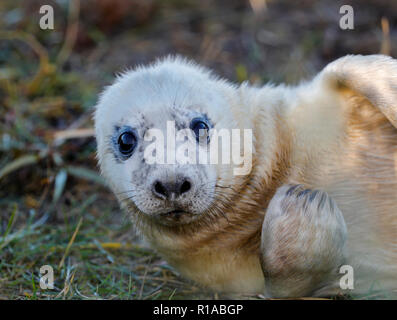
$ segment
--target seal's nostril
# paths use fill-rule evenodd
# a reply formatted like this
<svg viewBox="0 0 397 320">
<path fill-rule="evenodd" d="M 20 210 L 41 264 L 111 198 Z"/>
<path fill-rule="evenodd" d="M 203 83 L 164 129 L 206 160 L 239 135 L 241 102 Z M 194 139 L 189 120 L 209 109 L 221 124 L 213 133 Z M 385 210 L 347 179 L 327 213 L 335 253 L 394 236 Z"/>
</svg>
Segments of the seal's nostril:
<svg viewBox="0 0 397 320">
<path fill-rule="evenodd" d="M 155 181 L 152 186 L 152 191 L 155 196 L 162 199 L 166 199 L 171 200 L 188 192 L 192 187 L 191 183 L 186 179 L 181 180 L 183 181 L 177 182 L 170 182 L 168 181 L 162 182 L 158 180 Z"/>
<path fill-rule="evenodd" d="M 167 197 L 167 190 L 161 182 L 157 181 L 154 185 L 154 189 L 156 193 L 162 196 Z"/>
<path fill-rule="evenodd" d="M 191 183 L 189 181 L 185 180 L 182 184 L 180 188 L 180 194 L 182 194 L 188 192 L 191 188 Z"/>
</svg>

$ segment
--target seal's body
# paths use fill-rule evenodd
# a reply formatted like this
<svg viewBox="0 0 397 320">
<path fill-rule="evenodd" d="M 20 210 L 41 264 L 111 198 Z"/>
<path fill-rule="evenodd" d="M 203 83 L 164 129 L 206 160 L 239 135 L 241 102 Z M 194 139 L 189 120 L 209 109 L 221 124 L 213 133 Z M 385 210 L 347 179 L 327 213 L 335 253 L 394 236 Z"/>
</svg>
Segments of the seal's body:
<svg viewBox="0 0 397 320">
<path fill-rule="evenodd" d="M 366 293 L 372 288 L 391 291 L 397 287 L 397 61 L 384 56 L 348 56 L 331 63 L 313 80 L 295 87 L 275 86 L 253 88 L 245 84 L 237 87 L 215 77 L 207 71 L 181 59 L 167 59 L 146 68 L 139 68 L 122 76 L 102 96 L 96 110 L 96 129 L 98 144 L 98 156 L 102 172 L 123 206 L 130 212 L 137 228 L 156 250 L 185 276 L 216 290 L 245 293 L 264 293 L 268 296 L 289 297 L 343 293 Z M 215 164 L 203 166 L 181 165 L 150 165 L 143 162 L 146 143 L 143 137 L 150 126 L 165 131 L 164 120 L 174 120 L 179 127 L 207 129 L 252 129 L 254 139 L 252 148 L 253 166 L 248 175 L 235 176 L 230 165 Z M 354 289 L 341 290 L 341 265 L 349 265 L 354 272 Z M 198 148 L 203 148 L 204 144 L 197 139 Z"/>
</svg>

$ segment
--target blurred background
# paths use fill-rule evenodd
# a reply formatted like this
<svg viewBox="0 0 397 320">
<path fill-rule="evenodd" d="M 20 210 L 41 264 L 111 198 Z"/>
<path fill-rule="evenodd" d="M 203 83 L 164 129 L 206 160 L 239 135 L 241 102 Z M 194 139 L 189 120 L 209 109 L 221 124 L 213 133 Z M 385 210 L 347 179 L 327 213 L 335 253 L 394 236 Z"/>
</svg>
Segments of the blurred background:
<svg viewBox="0 0 397 320">
<path fill-rule="evenodd" d="M 169 54 L 181 54 L 215 70 L 220 75 L 236 82 L 248 81 L 258 85 L 268 82 L 295 84 L 314 75 L 330 61 L 347 54 L 367 54 L 382 53 L 397 57 L 397 1 L 383 0 L 327 1 L 304 0 L 300 1 L 272 0 L 95 0 L 25 0 L 1 0 L 0 5 L 0 299 L 140 299 L 219 298 L 218 294 L 210 293 L 180 278 L 174 270 L 135 237 L 132 226 L 99 175 L 95 157 L 92 116 L 93 108 L 103 87 L 110 84 L 116 73 Z M 340 6 L 350 4 L 354 10 L 354 30 L 342 30 L 339 26 Z M 41 30 L 39 24 L 41 16 L 39 10 L 42 5 L 51 5 L 54 10 L 54 30 Z M 54 290 L 44 290 L 39 287 L 41 265 L 51 265 L 54 270 Z M 358 298 L 372 298 L 375 291 Z"/>
</svg>

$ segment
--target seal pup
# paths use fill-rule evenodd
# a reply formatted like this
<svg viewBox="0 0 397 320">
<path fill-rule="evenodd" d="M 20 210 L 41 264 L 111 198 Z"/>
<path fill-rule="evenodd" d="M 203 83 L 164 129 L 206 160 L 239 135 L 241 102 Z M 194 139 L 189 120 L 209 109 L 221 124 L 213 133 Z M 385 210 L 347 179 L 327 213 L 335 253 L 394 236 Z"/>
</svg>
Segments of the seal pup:
<svg viewBox="0 0 397 320">
<path fill-rule="evenodd" d="M 328 65 L 313 79 L 297 86 L 267 85 L 257 88 L 245 83 L 238 86 L 216 76 L 208 70 L 182 58 L 170 57 L 123 73 L 101 95 L 96 107 L 95 124 L 98 149 L 97 155 L 101 171 L 122 206 L 131 216 L 136 228 L 150 244 L 156 250 L 183 275 L 216 291 L 244 293 L 263 293 L 268 297 L 327 296 L 337 294 L 365 294 L 375 287 L 392 293 L 397 287 L 397 60 L 382 55 L 356 56 L 342 57 Z M 177 129 L 190 128 L 198 138 L 188 140 L 205 153 L 214 142 L 209 133 L 212 129 L 251 129 L 253 134 L 252 155 L 252 169 L 245 175 L 234 175 L 234 164 L 147 164 L 145 153 L 150 143 L 145 137 L 152 127 L 165 135 L 168 121 L 172 121 Z M 347 288 L 340 285 L 346 265 L 352 273 Z M 207 138 L 200 141 L 198 132 Z"/>
</svg>

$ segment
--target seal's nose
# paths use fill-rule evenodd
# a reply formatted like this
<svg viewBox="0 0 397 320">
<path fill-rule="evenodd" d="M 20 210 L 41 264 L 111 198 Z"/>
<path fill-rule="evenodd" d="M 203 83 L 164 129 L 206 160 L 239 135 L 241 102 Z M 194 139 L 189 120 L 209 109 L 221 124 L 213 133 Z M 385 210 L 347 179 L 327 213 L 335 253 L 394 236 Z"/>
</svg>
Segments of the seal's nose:
<svg viewBox="0 0 397 320">
<path fill-rule="evenodd" d="M 155 196 L 160 198 L 163 199 L 170 199 L 178 197 L 190 191 L 191 189 L 191 183 L 188 179 L 184 178 L 178 180 L 173 182 L 167 181 L 162 181 L 158 180 L 154 181 L 153 185 L 152 186 L 152 191 Z"/>
</svg>

